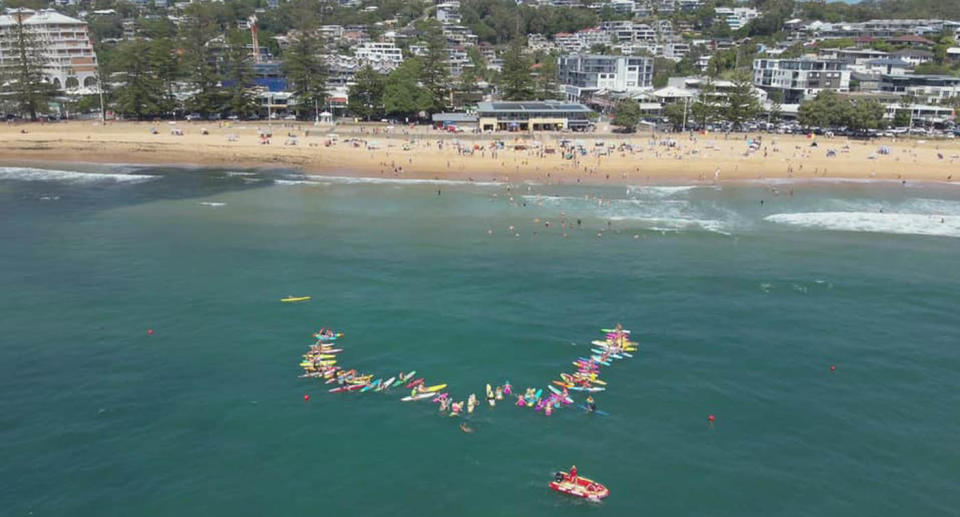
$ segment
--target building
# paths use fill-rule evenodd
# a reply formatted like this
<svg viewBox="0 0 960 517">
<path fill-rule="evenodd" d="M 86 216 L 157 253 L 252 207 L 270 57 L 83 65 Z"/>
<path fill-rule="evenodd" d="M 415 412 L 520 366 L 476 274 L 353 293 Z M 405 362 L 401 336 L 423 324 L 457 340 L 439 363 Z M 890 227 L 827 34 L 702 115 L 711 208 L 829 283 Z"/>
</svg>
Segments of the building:
<svg viewBox="0 0 960 517">
<path fill-rule="evenodd" d="M 715 10 L 716 20 L 725 22 L 731 29 L 735 31 L 746 25 L 749 21 L 759 17 L 759 11 L 753 8 L 739 7 L 732 8 L 722 7 L 717 7 Z"/>
<path fill-rule="evenodd" d="M 59 89 L 72 90 L 97 87 L 97 59 L 88 35 L 87 22 L 65 16 L 52 10 L 35 11 L 21 8 L 22 9 L 8 9 L 6 14 L 0 16 L 0 72 L 16 64 L 14 46 L 19 18 L 26 29 L 37 36 L 42 46 L 42 54 L 46 62 L 43 72 L 45 79 Z"/>
<path fill-rule="evenodd" d="M 903 49 L 891 53 L 890 57 L 902 60 L 913 66 L 932 61 L 934 57 L 934 55 L 932 51 L 920 49 Z"/>
<path fill-rule="evenodd" d="M 798 59 L 756 59 L 753 64 L 754 86 L 761 88 L 768 92 L 778 90 L 783 93 L 783 103 L 792 104 L 814 97 L 822 90 L 849 91 L 850 72 L 845 63 L 838 60 L 800 58 Z"/>
<path fill-rule="evenodd" d="M 559 59 L 559 75 L 561 84 L 568 99 L 578 101 L 586 98 L 599 90 L 606 90 L 616 92 L 629 92 L 652 88 L 654 59 L 637 56 L 615 56 L 580 54 L 564 56 Z"/>
<path fill-rule="evenodd" d="M 960 77 L 940 75 L 882 75 L 879 88 L 880 92 L 894 93 L 902 95 L 910 95 L 924 103 L 935 104 L 947 98 L 960 96 Z"/>
<path fill-rule="evenodd" d="M 456 25 L 461 23 L 460 8 L 460 2 L 455 0 L 451 1 L 445 1 L 436 5 L 436 19 L 442 23 L 447 23 Z"/>
<path fill-rule="evenodd" d="M 368 42 L 357 48 L 355 54 L 357 59 L 366 63 L 377 64 L 381 64 L 391 70 L 403 62 L 402 50 L 392 44 L 388 43 Z"/>
<path fill-rule="evenodd" d="M 478 120 L 479 128 L 483 131 L 501 130 L 518 131 L 557 130 L 565 129 L 576 130 L 586 130 L 591 126 L 592 110 L 583 104 L 564 103 L 555 101 L 533 102 L 522 101 L 512 102 L 478 102 Z"/>
</svg>

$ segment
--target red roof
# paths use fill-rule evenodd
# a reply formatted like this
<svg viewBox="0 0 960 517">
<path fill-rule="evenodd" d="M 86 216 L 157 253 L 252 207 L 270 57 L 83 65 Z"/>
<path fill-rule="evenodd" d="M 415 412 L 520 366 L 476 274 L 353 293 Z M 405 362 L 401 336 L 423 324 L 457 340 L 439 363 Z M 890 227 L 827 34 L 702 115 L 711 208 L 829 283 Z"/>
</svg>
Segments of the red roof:
<svg viewBox="0 0 960 517">
<path fill-rule="evenodd" d="M 915 35 L 902 35 L 891 39 L 890 41 L 896 42 L 911 43 L 918 43 L 926 45 L 934 45 L 934 42 L 928 39 Z"/>
</svg>

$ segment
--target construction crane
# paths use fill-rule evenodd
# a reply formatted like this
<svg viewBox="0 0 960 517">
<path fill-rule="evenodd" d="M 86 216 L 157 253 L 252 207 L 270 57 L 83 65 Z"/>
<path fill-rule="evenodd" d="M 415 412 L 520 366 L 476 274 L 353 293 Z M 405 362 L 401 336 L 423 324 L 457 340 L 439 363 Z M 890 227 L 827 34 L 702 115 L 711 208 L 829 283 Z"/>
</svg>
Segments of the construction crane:
<svg viewBox="0 0 960 517">
<path fill-rule="evenodd" d="M 251 15 L 248 20 L 252 38 L 253 53 L 254 63 L 258 64 L 261 63 L 261 58 L 259 45 L 258 38 L 257 18 L 255 15 Z"/>
</svg>

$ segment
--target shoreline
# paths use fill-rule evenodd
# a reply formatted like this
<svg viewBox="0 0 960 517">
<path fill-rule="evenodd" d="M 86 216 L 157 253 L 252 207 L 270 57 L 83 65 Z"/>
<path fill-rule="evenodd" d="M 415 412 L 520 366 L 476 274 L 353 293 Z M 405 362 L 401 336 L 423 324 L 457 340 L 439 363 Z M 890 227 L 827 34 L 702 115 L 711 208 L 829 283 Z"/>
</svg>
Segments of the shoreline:
<svg viewBox="0 0 960 517">
<path fill-rule="evenodd" d="M 0 165 L 24 167 L 93 164 L 121 167 L 169 166 L 191 168 L 238 168 L 244 170 L 288 169 L 308 176 L 506 183 L 529 182 L 554 185 L 706 185 L 739 181 L 796 180 L 924 181 L 951 184 L 960 181 L 960 142 L 953 140 L 880 140 L 867 141 L 791 135 L 745 134 L 672 134 L 646 135 L 550 133 L 518 136 L 512 133 L 459 136 L 423 129 L 402 134 L 374 132 L 344 134 L 296 125 L 262 127 L 228 124 L 219 128 L 199 123 L 156 124 L 133 122 L 113 122 L 103 126 L 80 122 L 0 126 Z M 580 143 L 586 152 L 565 160 L 556 144 L 561 138 Z M 260 144 L 258 132 L 262 129 L 289 135 L 272 138 L 269 145 Z M 171 134 L 162 134 L 160 130 L 169 128 Z"/>
</svg>

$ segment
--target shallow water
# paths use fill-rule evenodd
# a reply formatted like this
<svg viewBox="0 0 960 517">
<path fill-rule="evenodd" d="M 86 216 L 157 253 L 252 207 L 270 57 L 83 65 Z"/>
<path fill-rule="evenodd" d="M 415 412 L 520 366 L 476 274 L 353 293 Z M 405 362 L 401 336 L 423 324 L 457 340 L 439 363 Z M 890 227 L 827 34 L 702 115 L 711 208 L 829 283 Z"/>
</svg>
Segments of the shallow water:
<svg viewBox="0 0 960 517">
<path fill-rule="evenodd" d="M 381 515 L 757 515 L 952 515 L 960 502 L 956 485 L 960 330 L 955 310 L 960 299 L 960 187 L 871 183 L 751 183 L 717 186 L 571 187 L 306 178 L 293 173 L 124 167 L 88 173 L 0 167 L 0 458 L 0 507 L 5 515 L 295 515 L 337 513 Z M 544 387 L 618 320 L 642 342 L 635 356 L 603 370 L 610 389 L 595 397 L 606 418 L 564 409 L 548 418 L 505 402 L 471 415 L 472 435 L 458 431 L 459 420 L 436 415 L 433 403 L 399 403 L 400 393 L 331 395 L 317 381 L 297 378 L 299 360 L 316 328 L 329 324 L 345 331 L 343 363 L 385 377 L 414 368 L 432 384 L 446 381 L 459 400 L 493 382 Z M 613 495 L 599 506 L 562 497 L 545 488 L 554 470 L 576 463 L 581 473 L 607 484 Z M 314 296 L 309 304 L 278 303 L 290 294 Z"/>
</svg>

